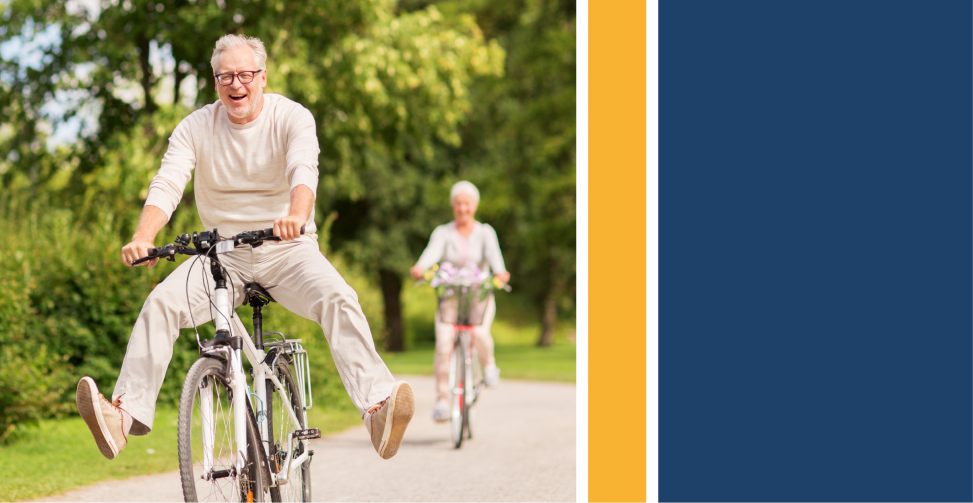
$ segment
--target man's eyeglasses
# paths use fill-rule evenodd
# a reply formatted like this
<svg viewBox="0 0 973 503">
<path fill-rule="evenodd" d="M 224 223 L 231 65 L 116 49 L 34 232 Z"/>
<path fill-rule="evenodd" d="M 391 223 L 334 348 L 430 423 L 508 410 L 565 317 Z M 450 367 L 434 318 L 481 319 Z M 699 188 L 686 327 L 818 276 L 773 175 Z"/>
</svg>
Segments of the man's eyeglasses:
<svg viewBox="0 0 973 503">
<path fill-rule="evenodd" d="M 257 73 L 264 70 L 258 70 L 254 71 L 247 71 L 234 74 L 230 73 L 214 75 L 218 83 L 223 86 L 228 86 L 232 84 L 235 78 L 238 78 L 241 84 L 247 84 L 253 81 Z"/>
</svg>

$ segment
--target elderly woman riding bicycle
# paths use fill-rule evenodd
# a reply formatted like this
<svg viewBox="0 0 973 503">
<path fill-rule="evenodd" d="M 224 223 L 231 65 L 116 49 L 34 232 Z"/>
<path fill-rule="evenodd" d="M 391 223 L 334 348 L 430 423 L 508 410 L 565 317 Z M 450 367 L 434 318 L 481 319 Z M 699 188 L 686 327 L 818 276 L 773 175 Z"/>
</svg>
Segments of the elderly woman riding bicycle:
<svg viewBox="0 0 973 503">
<path fill-rule="evenodd" d="M 458 267 L 473 263 L 482 270 L 490 270 L 503 282 L 509 281 L 510 275 L 506 270 L 495 230 L 489 225 L 476 221 L 474 217 L 480 198 L 479 190 L 469 181 L 460 181 L 451 188 L 450 199 L 455 221 L 436 227 L 427 246 L 415 266 L 410 269 L 411 276 L 416 279 L 421 278 L 425 270 L 441 262 L 447 262 Z M 437 421 L 448 421 L 450 412 L 448 383 L 450 354 L 453 348 L 453 325 L 442 322 L 437 312 L 435 326 L 436 344 L 434 367 L 437 392 L 437 402 L 432 416 Z M 487 386 L 496 386 L 499 382 L 500 369 L 496 365 L 494 355 L 494 345 L 490 330 L 496 311 L 495 302 L 491 296 L 481 325 L 474 328 L 474 339 L 484 372 L 484 381 Z"/>
</svg>

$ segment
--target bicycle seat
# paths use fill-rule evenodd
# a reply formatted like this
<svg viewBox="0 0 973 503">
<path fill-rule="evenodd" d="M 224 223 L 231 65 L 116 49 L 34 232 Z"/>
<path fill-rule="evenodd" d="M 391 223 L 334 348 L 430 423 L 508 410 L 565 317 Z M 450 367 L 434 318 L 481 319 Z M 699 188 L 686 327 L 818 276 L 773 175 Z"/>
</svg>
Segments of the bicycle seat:
<svg viewBox="0 0 973 503">
<path fill-rule="evenodd" d="M 261 307 L 275 301 L 269 293 L 260 285 L 256 283 L 250 283 L 245 285 L 244 290 L 246 299 L 251 307 L 261 306 Z"/>
</svg>

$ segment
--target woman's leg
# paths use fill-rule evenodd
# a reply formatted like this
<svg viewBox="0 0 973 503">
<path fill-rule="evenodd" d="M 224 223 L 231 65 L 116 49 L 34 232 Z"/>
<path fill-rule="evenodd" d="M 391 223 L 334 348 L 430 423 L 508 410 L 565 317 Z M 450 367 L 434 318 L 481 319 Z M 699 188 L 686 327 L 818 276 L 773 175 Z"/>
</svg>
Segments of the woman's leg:
<svg viewBox="0 0 973 503">
<path fill-rule="evenodd" d="M 495 366 L 494 349 L 494 342 L 490 331 L 495 315 L 496 307 L 494 298 L 491 296 L 485 312 L 482 324 L 474 328 L 475 344 L 482 367 L 486 368 L 490 366 Z"/>
<path fill-rule="evenodd" d="M 441 323 L 437 312 L 435 319 L 435 330 L 436 342 L 434 358 L 434 368 L 436 391 L 438 400 L 449 400 L 450 396 L 449 383 L 449 371 L 450 357 L 452 352 L 454 340 L 454 329 L 451 324 Z"/>
</svg>

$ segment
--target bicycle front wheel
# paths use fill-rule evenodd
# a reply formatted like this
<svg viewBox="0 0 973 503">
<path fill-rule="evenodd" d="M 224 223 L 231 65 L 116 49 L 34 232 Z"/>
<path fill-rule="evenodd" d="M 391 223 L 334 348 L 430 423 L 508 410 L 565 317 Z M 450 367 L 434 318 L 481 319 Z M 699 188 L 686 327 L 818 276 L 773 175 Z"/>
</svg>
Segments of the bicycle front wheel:
<svg viewBox="0 0 973 503">
<path fill-rule="evenodd" d="M 247 413 L 247 459 L 242 470 L 237 471 L 237 454 L 234 448 L 234 438 L 232 392 L 225 374 L 225 361 L 215 358 L 201 358 L 191 367 L 184 384 L 181 397 L 178 424 L 178 447 L 180 471 L 185 501 L 265 501 L 265 485 L 261 470 L 265 468 L 256 423 L 249 405 Z"/>
<path fill-rule="evenodd" d="M 460 448 L 462 444 L 464 429 L 467 421 L 465 392 L 466 388 L 466 359 L 464 346 L 461 341 L 461 337 L 457 337 L 451 356 L 449 385 L 452 394 L 451 401 L 451 437 L 455 448 Z"/>
<path fill-rule="evenodd" d="M 469 362 L 466 366 L 466 386 L 465 393 L 467 405 L 466 410 L 467 419 L 466 422 L 466 439 L 472 439 L 472 431 L 474 427 L 476 415 L 476 409 L 475 405 L 481 388 L 482 380 L 482 370 L 478 358 L 478 354 L 475 346 L 471 345 Z"/>
<path fill-rule="evenodd" d="M 298 440 L 293 440 L 288 444 L 289 436 L 299 429 L 303 430 L 307 428 L 300 391 L 292 372 L 287 357 L 282 355 L 275 360 L 272 371 L 284 388 L 284 398 L 280 395 L 271 380 L 267 379 L 267 395 L 268 399 L 267 418 L 272 436 L 270 448 L 270 469 L 278 474 L 288 465 L 288 460 L 301 456 L 304 452 L 304 443 Z M 286 484 L 270 488 L 271 500 L 277 502 L 311 502 L 309 459 L 298 466 L 291 466 Z M 295 428 L 290 411 L 297 417 L 299 427 Z"/>
</svg>

